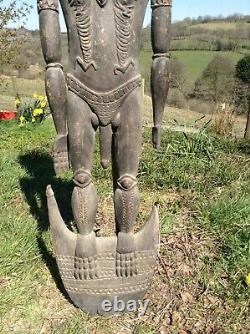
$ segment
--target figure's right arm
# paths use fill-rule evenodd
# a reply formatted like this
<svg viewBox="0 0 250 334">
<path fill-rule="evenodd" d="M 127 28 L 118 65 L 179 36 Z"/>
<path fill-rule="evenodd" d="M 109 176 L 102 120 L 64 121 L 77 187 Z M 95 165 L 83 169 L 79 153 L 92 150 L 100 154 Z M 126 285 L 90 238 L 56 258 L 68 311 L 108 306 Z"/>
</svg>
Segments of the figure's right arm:
<svg viewBox="0 0 250 334">
<path fill-rule="evenodd" d="M 46 91 L 53 118 L 58 136 L 67 136 L 66 104 L 66 86 L 65 77 L 63 71 L 63 67 L 61 63 L 61 38 L 58 7 L 58 0 L 37 0 L 38 8 L 41 43 L 44 57 L 46 64 L 46 73 L 45 77 L 46 85 Z"/>
<path fill-rule="evenodd" d="M 161 126 L 163 119 L 164 110 L 169 88 L 169 80 L 170 66 L 169 53 L 171 33 L 171 12 L 172 0 L 151 0 L 152 10 L 152 35 L 153 59 L 151 77 L 151 84 L 153 108 L 154 127 L 152 133 L 153 146 L 159 150 L 161 142 L 160 138 Z"/>
</svg>

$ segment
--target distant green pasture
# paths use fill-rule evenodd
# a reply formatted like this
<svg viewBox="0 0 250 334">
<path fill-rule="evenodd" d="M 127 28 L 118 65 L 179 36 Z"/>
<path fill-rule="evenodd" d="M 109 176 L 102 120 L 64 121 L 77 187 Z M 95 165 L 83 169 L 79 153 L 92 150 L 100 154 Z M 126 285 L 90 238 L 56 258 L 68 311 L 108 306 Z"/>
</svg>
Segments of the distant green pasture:
<svg viewBox="0 0 250 334">
<path fill-rule="evenodd" d="M 190 28 L 192 29 L 198 28 L 202 28 L 208 30 L 215 30 L 219 29 L 228 30 L 234 30 L 237 28 L 248 28 L 250 25 L 249 23 L 245 22 L 207 22 L 209 23 L 204 23 L 192 25 Z"/>
<path fill-rule="evenodd" d="M 172 52 L 171 52 L 173 57 L 175 57 L 184 63 L 191 78 L 191 79 L 195 80 L 200 76 L 202 72 L 213 58 L 215 55 L 219 55 L 227 57 L 231 59 L 234 64 L 235 64 L 244 56 L 240 54 L 235 52 L 222 51 L 218 52 L 214 51 L 174 51 Z"/>
<path fill-rule="evenodd" d="M 213 58 L 215 55 L 219 55 L 229 57 L 233 62 L 235 64 L 244 56 L 239 53 L 226 51 L 226 52 L 222 51 L 218 52 L 214 51 L 172 51 L 171 54 L 173 58 L 176 58 L 183 62 L 186 67 L 191 80 L 191 81 L 195 81 L 201 74 L 208 64 Z M 152 62 L 152 53 L 148 50 L 144 50 L 141 54 L 140 59 L 143 76 L 146 80 L 146 82 L 149 82 L 151 64 Z"/>
</svg>

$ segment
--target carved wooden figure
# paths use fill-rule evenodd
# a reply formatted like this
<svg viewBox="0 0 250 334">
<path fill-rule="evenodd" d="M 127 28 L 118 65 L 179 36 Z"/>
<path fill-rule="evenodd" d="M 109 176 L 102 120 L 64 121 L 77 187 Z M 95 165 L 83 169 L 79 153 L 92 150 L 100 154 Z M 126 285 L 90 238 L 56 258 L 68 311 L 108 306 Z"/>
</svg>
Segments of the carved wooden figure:
<svg viewBox="0 0 250 334">
<path fill-rule="evenodd" d="M 142 82 L 139 66 L 140 36 L 148 0 L 60 0 L 68 32 L 69 54 L 69 73 L 64 74 L 61 59 L 60 33 L 58 11 L 58 0 L 38 0 L 38 9 L 40 22 L 41 42 L 46 64 L 46 90 L 57 133 L 53 149 L 53 155 L 55 171 L 59 173 L 69 168 L 69 160 L 74 172 L 74 188 L 72 196 L 72 209 L 79 233 L 77 235 L 67 229 L 62 219 L 51 186 L 47 190 L 49 217 L 58 267 L 65 287 L 75 305 L 91 313 L 104 313 L 103 302 L 118 297 L 125 302 L 131 299 L 137 301 L 143 298 L 150 284 L 156 262 L 159 230 L 157 209 L 153 208 L 150 218 L 141 231 L 135 234 L 134 227 L 139 208 L 139 195 L 137 183 L 137 176 L 141 141 Z M 160 148 L 160 128 L 169 85 L 169 53 L 171 14 L 171 0 L 151 0 L 152 12 L 152 32 L 153 58 L 151 82 L 152 90 L 154 124 L 152 136 L 154 147 Z M 91 176 L 95 133 L 98 128 L 100 132 L 100 145 L 101 163 L 104 168 L 108 166 L 112 155 L 116 236 L 108 238 L 97 238 L 94 232 L 97 204 L 96 190 Z"/>
</svg>

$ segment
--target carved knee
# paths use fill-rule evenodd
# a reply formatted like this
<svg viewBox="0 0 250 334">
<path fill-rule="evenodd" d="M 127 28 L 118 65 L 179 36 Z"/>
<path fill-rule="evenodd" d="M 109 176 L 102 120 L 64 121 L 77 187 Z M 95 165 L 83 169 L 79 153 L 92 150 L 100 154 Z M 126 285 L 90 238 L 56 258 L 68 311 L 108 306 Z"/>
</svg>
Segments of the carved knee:
<svg viewBox="0 0 250 334">
<path fill-rule="evenodd" d="M 66 98 L 66 94 L 65 96 L 66 91 L 66 87 L 65 74 L 64 74 L 62 65 L 59 63 L 48 63 L 46 67 L 45 77 L 46 89 L 47 94 L 50 99 L 54 97 L 55 98 L 60 98 L 61 100 L 65 100 Z M 51 92 L 53 89 L 53 95 Z"/>
<path fill-rule="evenodd" d="M 90 173 L 87 171 L 83 169 L 79 169 L 74 173 L 74 177 L 73 180 L 75 184 L 81 188 L 85 188 L 89 186 L 92 182 L 92 178 Z"/>
<path fill-rule="evenodd" d="M 136 178 L 130 174 L 125 174 L 120 177 L 117 182 L 118 183 L 118 187 L 123 190 L 128 191 L 132 190 L 137 184 L 138 183 Z"/>
</svg>

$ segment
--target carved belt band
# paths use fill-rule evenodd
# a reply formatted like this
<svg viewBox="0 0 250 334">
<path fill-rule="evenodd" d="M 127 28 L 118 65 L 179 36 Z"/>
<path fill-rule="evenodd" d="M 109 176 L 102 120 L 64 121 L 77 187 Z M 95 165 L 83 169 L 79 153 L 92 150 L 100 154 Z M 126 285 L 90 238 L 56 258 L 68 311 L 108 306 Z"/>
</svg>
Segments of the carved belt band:
<svg viewBox="0 0 250 334">
<path fill-rule="evenodd" d="M 151 8 L 164 7 L 164 6 L 167 7 L 172 7 L 172 0 L 151 0 Z"/>
<path fill-rule="evenodd" d="M 121 106 L 124 100 L 133 90 L 142 85 L 142 81 L 141 76 L 138 76 L 129 81 L 115 89 L 109 92 L 105 93 L 98 93 L 92 90 L 87 87 L 72 75 L 68 73 L 67 78 L 68 89 L 76 94 L 85 101 L 89 105 L 93 112 L 97 115 L 101 125 L 105 126 L 109 124 L 112 120 L 114 116 Z"/>
<path fill-rule="evenodd" d="M 52 10 L 58 12 L 58 3 L 57 1 L 49 0 L 37 0 L 37 4 L 38 12 L 39 13 L 43 10 Z"/>
</svg>

